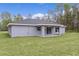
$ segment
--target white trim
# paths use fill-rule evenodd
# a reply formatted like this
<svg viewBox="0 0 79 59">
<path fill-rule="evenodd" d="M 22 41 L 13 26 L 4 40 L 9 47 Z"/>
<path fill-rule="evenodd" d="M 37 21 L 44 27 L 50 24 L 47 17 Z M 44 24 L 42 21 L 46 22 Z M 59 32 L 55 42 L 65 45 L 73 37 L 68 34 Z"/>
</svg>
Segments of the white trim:
<svg viewBox="0 0 79 59">
<path fill-rule="evenodd" d="M 59 24 L 24 24 L 14 23 L 10 23 L 6 26 L 11 26 L 15 25 L 13 26 L 19 25 L 23 25 L 21 26 L 25 25 L 28 26 L 26 25 L 31 26 L 57 26 L 66 27 L 66 26 Z"/>
</svg>

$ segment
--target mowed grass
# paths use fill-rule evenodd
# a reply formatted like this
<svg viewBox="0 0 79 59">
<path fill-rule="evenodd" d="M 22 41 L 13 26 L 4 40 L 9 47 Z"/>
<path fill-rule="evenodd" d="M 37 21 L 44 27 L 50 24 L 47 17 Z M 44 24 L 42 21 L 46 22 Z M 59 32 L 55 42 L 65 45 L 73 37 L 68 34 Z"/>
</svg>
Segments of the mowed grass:
<svg viewBox="0 0 79 59">
<path fill-rule="evenodd" d="M 2 56 L 6 55 L 4 56 L 63 56 L 67 55 L 65 56 L 75 55 L 79 55 L 79 33 L 74 32 L 70 33 L 66 33 L 62 36 L 56 37 L 43 37 L 45 38 L 39 37 L 24 37 L 10 38 L 10 35 L 9 37 L 8 32 L 0 32 L 0 55 Z"/>
</svg>

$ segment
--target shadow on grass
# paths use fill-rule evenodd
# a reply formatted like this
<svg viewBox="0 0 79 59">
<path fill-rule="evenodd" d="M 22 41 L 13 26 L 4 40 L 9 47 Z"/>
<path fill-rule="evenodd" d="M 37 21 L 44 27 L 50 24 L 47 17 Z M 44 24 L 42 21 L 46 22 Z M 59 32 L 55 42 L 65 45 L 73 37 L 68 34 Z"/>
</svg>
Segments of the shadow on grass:
<svg viewBox="0 0 79 59">
<path fill-rule="evenodd" d="M 5 38 L 10 38 L 10 34 L 9 36 L 8 32 L 1 32 L 0 35 L 0 37 Z"/>
<path fill-rule="evenodd" d="M 11 38 L 9 34 L 7 33 L 5 33 L 5 37 L 10 38 Z"/>
</svg>

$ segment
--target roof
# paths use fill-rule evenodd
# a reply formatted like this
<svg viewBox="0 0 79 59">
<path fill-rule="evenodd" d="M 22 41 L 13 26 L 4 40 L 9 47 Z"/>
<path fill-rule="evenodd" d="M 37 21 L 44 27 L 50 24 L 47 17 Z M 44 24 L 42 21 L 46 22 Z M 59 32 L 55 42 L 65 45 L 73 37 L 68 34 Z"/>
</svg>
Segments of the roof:
<svg viewBox="0 0 79 59">
<path fill-rule="evenodd" d="M 48 26 L 46 25 L 51 26 L 63 26 L 65 25 L 58 24 L 58 23 L 51 20 L 44 20 L 32 19 L 27 19 L 19 21 L 13 23 L 9 23 L 8 26 L 13 25 L 26 25 L 35 26 L 39 26 L 43 25 L 46 26 L 44 25 Z"/>
<path fill-rule="evenodd" d="M 15 22 L 15 23 L 26 24 L 56 24 L 56 22 L 51 20 L 47 20 L 46 18 L 46 20 L 34 19 L 27 19 L 23 20 Z"/>
</svg>

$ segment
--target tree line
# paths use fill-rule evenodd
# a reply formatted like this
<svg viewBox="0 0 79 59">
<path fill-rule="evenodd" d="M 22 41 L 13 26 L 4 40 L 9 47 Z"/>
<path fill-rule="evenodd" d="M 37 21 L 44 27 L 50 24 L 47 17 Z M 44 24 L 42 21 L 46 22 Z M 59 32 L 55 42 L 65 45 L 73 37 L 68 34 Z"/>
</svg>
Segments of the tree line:
<svg viewBox="0 0 79 59">
<path fill-rule="evenodd" d="M 0 30 L 3 31 L 7 31 L 9 29 L 7 27 L 8 23 L 17 22 L 15 21 L 23 20 L 23 17 L 19 14 L 15 15 L 17 16 L 13 16 L 8 12 L 2 12 L 0 15 Z"/>
<path fill-rule="evenodd" d="M 70 4 L 66 3 L 64 4 L 58 4 L 56 9 L 59 11 L 58 17 L 57 18 L 57 22 L 66 26 L 66 31 L 72 31 L 79 32 L 79 4 L 75 3 L 77 4 Z"/>
</svg>

